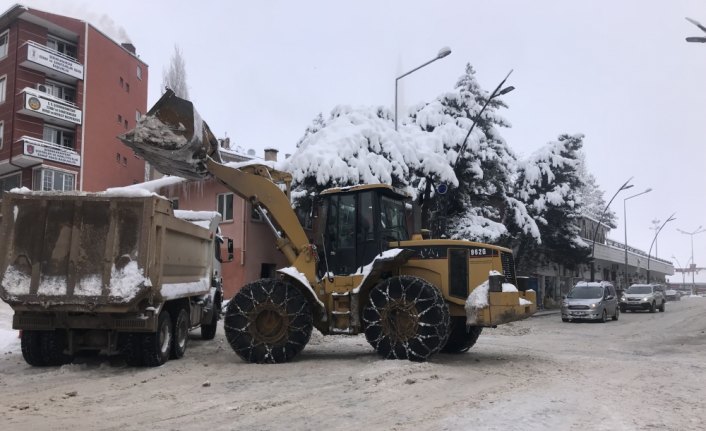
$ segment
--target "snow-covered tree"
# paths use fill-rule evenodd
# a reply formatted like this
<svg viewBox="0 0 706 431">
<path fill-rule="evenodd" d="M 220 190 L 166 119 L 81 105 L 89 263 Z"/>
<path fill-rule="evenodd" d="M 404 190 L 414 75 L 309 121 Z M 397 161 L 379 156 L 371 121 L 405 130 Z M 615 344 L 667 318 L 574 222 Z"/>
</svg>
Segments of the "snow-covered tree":
<svg viewBox="0 0 706 431">
<path fill-rule="evenodd" d="M 607 203 L 604 198 L 604 191 L 598 186 L 597 181 L 594 175 L 588 171 L 585 159 L 585 155 L 581 153 L 579 168 L 579 174 L 584 180 L 584 186 L 580 189 L 580 193 L 583 204 L 583 214 L 592 219 L 598 221 L 612 228 L 616 228 L 616 213 L 610 207 L 601 218 L 601 216 L 606 208 Z"/>
<path fill-rule="evenodd" d="M 490 94 L 482 89 L 476 80 L 474 68 L 468 63 L 464 74 L 457 81 L 454 91 L 443 94 L 434 101 L 419 107 L 412 115 L 412 124 L 439 139 L 443 145 L 436 151 L 441 151 L 455 172 L 459 182 L 459 186 L 451 188 L 446 196 L 433 195 L 431 182 L 439 183 L 441 179 L 423 178 L 411 183 L 418 185 L 421 204 L 428 209 L 427 219 L 440 221 L 434 230 L 439 234 L 446 234 L 451 237 L 491 242 L 506 241 L 511 237 L 521 232 L 538 236 L 537 226 L 527 212 L 522 202 L 513 198 L 510 188 L 517 164 L 517 159 L 500 134 L 499 127 L 509 127 L 509 123 L 497 113 L 498 109 L 508 107 L 500 98 L 494 98 L 488 102 Z M 422 201 L 432 199 L 431 203 Z"/>
<path fill-rule="evenodd" d="M 185 63 L 181 50 L 176 44 L 170 61 L 169 68 L 163 72 L 163 89 L 168 88 L 172 89 L 178 97 L 189 100 L 189 96 Z"/>
<path fill-rule="evenodd" d="M 435 137 L 427 133 L 411 129 L 399 133 L 394 130 L 394 118 L 390 110 L 382 107 L 366 107 L 354 109 L 347 106 L 337 106 L 325 121 L 321 115 L 317 116 L 301 138 L 294 153 L 280 164 L 279 168 L 293 174 L 293 198 L 297 207 L 308 206 L 312 196 L 327 188 L 374 183 L 385 183 L 404 190 L 414 198 L 417 190 L 410 183 L 411 171 L 421 175 L 430 175 L 452 184 L 457 184 L 453 172 L 445 157 L 434 149 L 440 146 Z"/>
<path fill-rule="evenodd" d="M 537 222 L 541 236 L 541 244 L 526 237 L 521 238 L 515 249 L 516 265 L 520 271 L 530 268 L 535 268 L 539 264 L 549 261 L 559 263 L 570 268 L 587 261 L 591 251 L 589 246 L 579 236 L 580 230 L 578 224 L 582 209 L 581 190 L 585 185 L 580 169 L 583 134 L 571 135 L 560 135 L 557 141 L 549 143 L 537 151 L 520 165 L 516 191 L 517 195 L 525 204 L 530 214 Z M 543 262 L 536 262 L 541 258 L 547 259 Z"/>
</svg>

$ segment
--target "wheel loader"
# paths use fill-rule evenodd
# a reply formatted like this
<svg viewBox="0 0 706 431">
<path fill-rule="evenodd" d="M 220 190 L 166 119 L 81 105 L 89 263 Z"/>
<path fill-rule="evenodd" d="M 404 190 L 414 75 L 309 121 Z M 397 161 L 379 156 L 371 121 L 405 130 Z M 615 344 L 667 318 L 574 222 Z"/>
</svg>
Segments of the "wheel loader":
<svg viewBox="0 0 706 431">
<path fill-rule="evenodd" d="M 517 289 L 512 250 L 497 246 L 464 240 L 433 239 L 421 229 L 410 234 L 407 227 L 410 219 L 408 197 L 402 192 L 386 184 L 370 184 L 328 189 L 318 195 L 313 233 L 309 238 L 292 207 L 289 194 L 292 176 L 264 163 L 225 164 L 221 161 L 218 141 L 190 103 L 168 90 L 134 128 L 119 139 L 163 173 L 197 180 L 212 177 L 252 204 L 272 230 L 276 246 L 285 256 L 291 266 L 277 270 L 277 277 L 254 281 L 243 286 L 227 304 L 224 320 L 225 335 L 233 350 L 245 361 L 255 363 L 280 363 L 290 361 L 305 348 L 314 326 L 324 334 L 364 334 L 371 346 L 384 358 L 425 361 L 438 352 L 458 353 L 467 351 L 475 343 L 483 328 L 527 318 L 536 311 L 536 293 L 532 290 Z"/>
</svg>

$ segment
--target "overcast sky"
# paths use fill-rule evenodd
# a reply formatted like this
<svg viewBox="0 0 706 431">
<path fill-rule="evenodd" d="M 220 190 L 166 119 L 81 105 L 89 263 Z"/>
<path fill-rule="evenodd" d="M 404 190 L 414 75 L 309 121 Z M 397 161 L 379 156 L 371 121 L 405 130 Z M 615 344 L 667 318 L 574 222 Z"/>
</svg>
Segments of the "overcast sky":
<svg viewBox="0 0 706 431">
<path fill-rule="evenodd" d="M 565 1 L 561 0 L 445 1 L 258 1 L 69 1 L 27 0 L 22 4 L 87 20 L 122 43 L 127 36 L 149 67 L 149 105 L 159 98 L 163 75 L 177 43 L 185 57 L 190 95 L 200 113 L 218 136 L 226 136 L 245 149 L 255 149 L 258 155 L 269 146 L 289 154 L 313 118 L 320 112 L 326 116 L 337 104 L 394 106 L 395 78 L 434 57 L 441 47 L 450 46 L 452 54 L 399 81 L 399 112 L 451 89 L 467 63 L 474 65 L 480 84 L 490 92 L 510 70 L 514 70 L 507 83 L 517 89 L 504 97 L 510 108 L 501 113 L 514 125 L 502 134 L 517 155 L 525 156 L 562 133 L 584 133 L 588 168 L 597 178 L 607 202 L 627 179 L 634 176 L 632 189 L 621 192 L 610 207 L 619 214 L 618 226 L 609 237 L 624 241 L 623 199 L 651 187 L 654 191 L 627 201 L 628 243 L 647 252 L 654 237 L 651 220 L 665 220 L 676 211 L 676 220 L 665 225 L 657 240 L 658 256 L 686 265 L 691 256 L 691 237 L 676 230 L 694 231 L 706 221 L 706 44 L 685 43 L 685 37 L 706 35 L 683 18 L 690 17 L 706 24 L 706 3 L 702 0 L 597 0 Z M 706 268 L 706 233 L 694 236 L 694 260 Z M 706 270 L 697 279 L 706 280 Z"/>
</svg>

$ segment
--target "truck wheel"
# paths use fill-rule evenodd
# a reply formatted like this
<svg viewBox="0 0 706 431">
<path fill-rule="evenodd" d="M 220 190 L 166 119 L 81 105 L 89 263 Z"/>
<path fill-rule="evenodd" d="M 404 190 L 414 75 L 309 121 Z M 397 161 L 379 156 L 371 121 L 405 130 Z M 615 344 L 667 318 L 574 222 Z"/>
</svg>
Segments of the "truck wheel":
<svg viewBox="0 0 706 431">
<path fill-rule="evenodd" d="M 441 350 L 441 352 L 448 353 L 462 353 L 468 351 L 476 342 L 481 333 L 483 328 L 479 326 L 466 326 L 466 318 L 462 316 L 452 316 L 448 340 L 445 345 Z"/>
<path fill-rule="evenodd" d="M 211 340 L 215 337 L 217 330 L 217 326 L 220 315 L 222 311 L 220 296 L 215 302 L 213 315 L 210 323 L 201 325 L 201 335 L 202 339 L 207 340 Z"/>
<path fill-rule="evenodd" d="M 139 333 L 121 333 L 120 336 L 121 353 L 125 361 L 128 366 L 143 366 L 143 354 L 142 349 L 143 339 L 143 334 Z"/>
<path fill-rule="evenodd" d="M 381 356 L 388 359 L 408 359 L 414 361 L 424 361 L 443 347 L 447 340 L 449 333 L 450 320 L 448 307 L 441 294 L 435 287 L 421 278 L 409 276 L 398 276 L 384 280 L 371 290 L 368 304 L 363 313 L 363 320 L 366 325 L 365 331 L 366 339 Z"/>
<path fill-rule="evenodd" d="M 28 364 L 32 366 L 43 366 L 47 365 L 41 350 L 41 345 L 42 331 L 23 330 L 21 334 L 21 349 L 23 357 Z"/>
<path fill-rule="evenodd" d="M 190 322 L 189 316 L 186 310 L 182 308 L 179 312 L 173 323 L 173 332 L 174 338 L 172 343 L 171 358 L 178 359 L 183 357 L 187 348 L 188 337 Z"/>
<path fill-rule="evenodd" d="M 619 320 L 620 311 L 621 311 L 619 307 L 616 307 L 614 316 L 612 318 L 613 321 L 615 321 Z"/>
<path fill-rule="evenodd" d="M 229 302 L 225 314 L 224 327 L 227 340 L 237 355 L 247 362 L 256 363 L 279 363 L 288 362 L 304 349 L 310 338 L 312 330 L 312 314 L 310 304 L 301 292 L 293 285 L 284 281 L 275 279 L 263 279 L 245 285 Z"/>
<path fill-rule="evenodd" d="M 60 330 L 55 330 L 53 331 L 43 331 L 41 338 L 41 352 L 46 365 L 54 366 L 67 364 L 73 361 L 73 355 L 64 354 L 65 349 L 68 347 L 67 332 Z"/>
<path fill-rule="evenodd" d="M 143 361 L 144 365 L 151 367 L 159 366 L 165 363 L 169 358 L 171 349 L 173 334 L 172 322 L 168 311 L 164 310 L 159 314 L 157 329 L 156 333 L 144 333 L 142 341 Z"/>
</svg>

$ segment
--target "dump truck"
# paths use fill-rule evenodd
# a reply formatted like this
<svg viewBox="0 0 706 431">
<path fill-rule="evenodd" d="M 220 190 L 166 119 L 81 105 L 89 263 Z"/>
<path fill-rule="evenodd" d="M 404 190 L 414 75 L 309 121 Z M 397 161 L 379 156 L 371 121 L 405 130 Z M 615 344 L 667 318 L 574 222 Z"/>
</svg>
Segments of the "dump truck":
<svg viewBox="0 0 706 431">
<path fill-rule="evenodd" d="M 536 293 L 532 290 L 518 289 L 512 251 L 503 247 L 464 240 L 432 238 L 417 225 L 409 234 L 408 196 L 387 184 L 368 184 L 328 189 L 318 196 L 313 234 L 308 236 L 292 206 L 289 192 L 292 176 L 265 163 L 240 165 L 224 164 L 220 157 L 218 141 L 190 102 L 167 90 L 135 128 L 119 137 L 125 144 L 163 173 L 197 180 L 212 177 L 250 203 L 272 230 L 274 243 L 286 258 L 290 266 L 278 269 L 276 277 L 253 281 L 241 287 L 225 308 L 224 327 L 226 338 L 237 355 L 250 363 L 280 363 L 290 361 L 304 349 L 315 326 L 323 334 L 364 334 L 370 345 L 384 358 L 424 361 L 440 351 L 454 353 L 467 351 L 474 344 L 484 328 L 527 318 L 536 311 Z"/>
<path fill-rule="evenodd" d="M 84 351 L 123 355 L 129 365 L 159 366 L 170 358 L 181 358 L 186 351 L 189 330 L 200 327 L 203 339 L 214 339 L 221 313 L 222 295 L 221 263 L 232 261 L 232 240 L 218 235 L 219 213 L 212 212 L 174 211 L 169 200 L 153 194 L 116 189 L 109 193 L 84 193 L 32 192 L 22 189 L 3 193 L 0 232 L 0 296 L 14 311 L 13 328 L 21 330 L 21 350 L 26 363 L 35 366 L 61 365 L 72 361 L 75 354 Z"/>
</svg>

